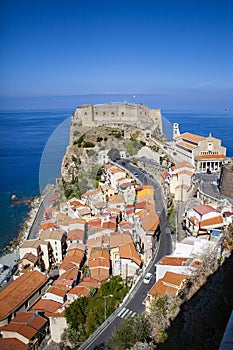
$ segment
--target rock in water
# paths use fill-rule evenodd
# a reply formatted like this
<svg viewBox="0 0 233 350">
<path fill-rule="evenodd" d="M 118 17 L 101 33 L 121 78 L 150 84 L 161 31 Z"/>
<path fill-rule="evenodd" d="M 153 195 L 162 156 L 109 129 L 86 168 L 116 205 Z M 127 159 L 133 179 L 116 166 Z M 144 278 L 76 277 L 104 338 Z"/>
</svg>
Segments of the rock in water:
<svg viewBox="0 0 233 350">
<path fill-rule="evenodd" d="M 17 201 L 18 199 L 18 198 L 14 193 L 11 198 L 13 202 L 14 201 Z"/>
</svg>

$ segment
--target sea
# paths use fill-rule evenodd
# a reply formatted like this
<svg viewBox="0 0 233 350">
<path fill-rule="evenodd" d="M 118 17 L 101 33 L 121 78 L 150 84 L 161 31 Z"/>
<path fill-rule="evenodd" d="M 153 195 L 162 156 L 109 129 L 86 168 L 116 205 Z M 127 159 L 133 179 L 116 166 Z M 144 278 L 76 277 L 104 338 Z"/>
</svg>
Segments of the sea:
<svg viewBox="0 0 233 350">
<path fill-rule="evenodd" d="M 73 109 L 49 109 L 47 110 L 14 110 L 0 111 L 0 216 L 1 220 L 0 229 L 0 255 L 13 238 L 17 236 L 30 210 L 29 206 L 26 204 L 27 200 L 39 195 L 48 183 L 55 183 L 55 179 L 60 176 L 60 172 L 62 159 L 69 141 L 69 135 L 71 116 L 74 111 Z M 227 147 L 227 156 L 233 157 L 233 139 L 232 135 L 233 125 L 233 113 L 229 112 L 218 114 L 211 114 L 173 113 L 162 111 L 164 130 L 168 138 L 172 138 L 172 123 L 176 122 L 179 123 L 181 133 L 189 132 L 204 136 L 211 135 L 222 140 L 222 145 Z M 14 194 L 17 196 L 21 204 L 14 203 L 10 197 Z"/>
</svg>

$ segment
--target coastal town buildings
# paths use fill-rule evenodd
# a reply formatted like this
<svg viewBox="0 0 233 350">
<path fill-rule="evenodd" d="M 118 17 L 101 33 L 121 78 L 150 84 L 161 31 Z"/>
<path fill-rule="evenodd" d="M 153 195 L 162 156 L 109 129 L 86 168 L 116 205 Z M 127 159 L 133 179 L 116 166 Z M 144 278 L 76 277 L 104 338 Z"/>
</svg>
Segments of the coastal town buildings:
<svg viewBox="0 0 233 350">
<path fill-rule="evenodd" d="M 224 220 L 222 215 L 220 211 L 216 209 L 209 205 L 199 205 L 187 211 L 185 218 L 185 224 L 186 228 L 192 235 L 197 236 L 209 234 L 211 230 L 218 228 L 221 230 L 224 224 Z"/>
<path fill-rule="evenodd" d="M 221 140 L 213 137 L 211 134 L 207 137 L 197 135 L 187 132 L 180 135 L 179 126 L 177 123 L 174 123 L 173 128 L 173 152 L 180 161 L 184 160 L 194 165 L 197 172 L 216 172 L 221 170 L 221 166 L 223 165 L 226 158 L 226 148 L 221 145 Z"/>
</svg>

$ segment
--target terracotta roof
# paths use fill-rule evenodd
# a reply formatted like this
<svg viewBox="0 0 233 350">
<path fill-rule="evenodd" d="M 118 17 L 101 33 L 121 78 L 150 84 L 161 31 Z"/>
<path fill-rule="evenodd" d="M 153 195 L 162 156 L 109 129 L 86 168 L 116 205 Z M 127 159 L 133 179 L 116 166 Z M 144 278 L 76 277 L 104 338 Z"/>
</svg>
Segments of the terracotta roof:
<svg viewBox="0 0 233 350">
<path fill-rule="evenodd" d="M 1 327 L 1 331 L 11 332 L 15 332 L 30 340 L 34 337 L 47 322 L 47 320 L 39 315 L 37 316 L 32 312 L 23 312 L 22 318 L 19 312 L 18 317 L 14 318 L 8 325 Z"/>
<path fill-rule="evenodd" d="M 84 230 L 78 229 L 72 229 L 74 230 L 70 230 L 67 235 L 67 240 L 80 240 L 82 241 L 84 237 Z"/>
<path fill-rule="evenodd" d="M 217 216 L 215 216 L 215 217 L 200 221 L 200 227 L 204 227 L 217 225 L 222 226 L 221 224 L 223 224 L 223 219 L 221 215 Z"/>
<path fill-rule="evenodd" d="M 79 214 L 82 215 L 86 215 L 91 213 L 91 209 L 90 208 L 86 206 L 87 207 L 83 207 L 79 209 L 78 210 Z"/>
<path fill-rule="evenodd" d="M 42 313 L 47 312 L 49 313 L 57 311 L 62 305 L 61 303 L 51 300 L 45 299 L 41 299 L 33 305 L 30 309 L 30 311 L 32 310 L 42 312 Z"/>
<path fill-rule="evenodd" d="M 220 212 L 211 206 L 209 205 L 199 205 L 195 207 L 192 209 L 202 216 L 208 213 L 213 212 L 219 213 Z"/>
<path fill-rule="evenodd" d="M 154 231 L 158 228 L 160 221 L 158 216 L 156 212 L 153 212 L 143 218 L 142 221 L 141 226 L 142 226 L 144 230 L 149 231 Z"/>
<path fill-rule="evenodd" d="M 119 248 L 120 253 L 120 257 L 125 259 L 129 259 L 133 261 L 139 266 L 141 266 L 141 260 L 139 255 L 135 247 L 133 242 L 131 242 L 131 243 L 123 245 L 122 244 Z"/>
<path fill-rule="evenodd" d="M 198 155 L 194 158 L 202 160 L 209 159 L 207 160 L 212 159 L 224 159 L 227 157 L 223 154 L 208 154 L 204 155 Z"/>
<path fill-rule="evenodd" d="M 76 280 L 79 272 L 78 267 L 73 267 L 73 268 L 65 272 L 59 277 L 57 281 L 60 279 L 62 280 L 62 279 L 74 281 Z"/>
<path fill-rule="evenodd" d="M 202 140 L 206 138 L 205 137 L 194 134 L 187 132 L 185 133 L 184 133 L 177 137 L 176 139 L 180 139 L 187 140 L 192 142 L 197 143 Z"/>
<path fill-rule="evenodd" d="M 7 286 L 4 290 L 0 291 L 0 320 L 4 319 L 14 311 L 24 304 L 32 295 L 37 292 L 39 288 L 46 284 L 48 278 L 40 272 L 36 271 L 29 271 L 24 274 Z"/>
<path fill-rule="evenodd" d="M 108 279 L 109 277 L 109 269 L 104 268 L 100 267 L 99 268 L 95 268 L 90 270 L 91 277 L 96 280 L 102 282 Z"/>
<path fill-rule="evenodd" d="M 74 294 L 79 297 L 87 297 L 90 287 L 99 288 L 100 284 L 94 279 L 90 278 L 84 278 L 82 282 L 78 285 L 71 289 L 68 293 L 69 294 Z"/>
<path fill-rule="evenodd" d="M 176 165 L 171 168 L 172 170 L 184 168 L 188 168 L 187 167 L 191 169 L 195 169 L 195 167 L 190 163 L 186 161 L 181 161 L 183 162 L 180 162 Z"/>
<path fill-rule="evenodd" d="M 134 224 L 128 221 L 124 221 L 126 220 L 122 221 L 119 223 L 119 227 L 123 230 L 124 229 L 130 229 L 134 228 Z"/>
<path fill-rule="evenodd" d="M 127 173 L 123 170 L 115 166 L 113 166 L 107 170 L 109 171 L 109 172 L 113 174 L 121 172 L 119 173 L 123 173 L 125 174 Z"/>
<path fill-rule="evenodd" d="M 164 180 L 168 178 L 169 174 L 168 172 L 165 172 L 161 174 L 161 175 Z"/>
<path fill-rule="evenodd" d="M 69 248 L 67 252 L 67 256 L 76 256 L 83 257 L 85 249 L 85 246 L 81 243 L 72 243 Z"/>
<path fill-rule="evenodd" d="M 178 291 L 179 290 L 175 287 L 167 285 L 163 283 L 163 279 L 162 281 L 161 279 L 157 281 L 148 293 L 149 296 L 163 295 L 167 294 L 172 296 L 176 296 Z"/>
<path fill-rule="evenodd" d="M 83 251 L 81 255 L 66 256 L 63 260 L 59 267 L 59 270 L 62 270 L 67 271 L 71 269 L 76 266 L 79 267 L 82 261 L 83 257 Z"/>
<path fill-rule="evenodd" d="M 71 225 L 77 223 L 85 225 L 85 221 L 86 222 L 84 219 L 80 218 L 72 218 L 69 223 Z"/>
<path fill-rule="evenodd" d="M 50 223 L 47 223 L 41 224 L 38 230 L 39 231 L 45 230 L 51 228 L 57 228 L 57 225 L 54 223 L 48 222 Z"/>
<path fill-rule="evenodd" d="M 160 260 L 159 265 L 163 265 L 180 266 L 189 266 L 190 264 L 190 259 L 188 258 L 180 257 L 166 256 Z"/>
<path fill-rule="evenodd" d="M 33 263 L 34 264 L 38 261 L 38 257 L 31 253 L 26 253 L 22 259 L 25 259 Z"/>
<path fill-rule="evenodd" d="M 182 141 L 178 141 L 180 142 L 177 142 L 176 146 L 178 147 L 182 146 L 181 147 L 192 150 L 196 148 L 198 146 Z"/>
<path fill-rule="evenodd" d="M 106 229 L 110 229 L 115 230 L 116 228 L 116 221 L 106 221 L 102 223 L 102 228 Z"/>
<path fill-rule="evenodd" d="M 184 274 L 180 274 L 168 271 L 167 271 L 164 276 L 162 280 L 165 282 L 163 283 L 165 283 L 179 287 L 180 287 L 181 283 L 186 279 L 190 277 L 189 275 Z"/>
<path fill-rule="evenodd" d="M 29 348 L 28 346 L 19 340 L 15 338 L 0 338 L 0 349 L 3 350 L 10 350 L 14 349 L 15 350 L 28 350 Z"/>
<path fill-rule="evenodd" d="M 58 287 L 54 286 L 52 286 L 48 289 L 47 293 L 49 293 L 62 297 L 64 297 L 69 289 L 67 288 Z"/>
<path fill-rule="evenodd" d="M 110 196 L 108 202 L 111 203 L 124 203 L 125 201 L 123 196 L 121 195 L 112 195 L 114 196 Z"/>
<path fill-rule="evenodd" d="M 133 187 L 138 183 L 134 182 L 130 182 L 132 181 L 128 182 L 127 182 L 120 184 L 120 188 L 123 190 L 124 190 L 128 187 Z"/>
<path fill-rule="evenodd" d="M 74 284 L 74 280 L 69 280 L 61 278 L 59 278 L 53 282 L 53 286 L 62 287 L 68 287 L 66 288 L 70 289 L 72 288 Z"/>
<path fill-rule="evenodd" d="M 132 242 L 132 238 L 129 231 L 126 231 L 122 232 L 114 232 L 110 234 L 110 248 L 118 247 L 124 244 L 130 243 Z"/>
<path fill-rule="evenodd" d="M 66 214 L 62 213 L 59 213 L 56 217 L 57 221 L 71 220 L 70 219 L 72 218 Z"/>
</svg>

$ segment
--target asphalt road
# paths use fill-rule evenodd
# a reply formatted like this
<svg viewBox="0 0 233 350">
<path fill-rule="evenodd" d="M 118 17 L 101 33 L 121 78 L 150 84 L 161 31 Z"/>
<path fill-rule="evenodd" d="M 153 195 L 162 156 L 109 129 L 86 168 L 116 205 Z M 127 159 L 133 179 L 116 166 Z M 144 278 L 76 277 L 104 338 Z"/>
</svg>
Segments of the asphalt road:
<svg viewBox="0 0 233 350">
<path fill-rule="evenodd" d="M 32 225 L 29 232 L 28 239 L 36 239 L 38 235 L 38 230 L 40 226 L 43 221 L 44 213 L 46 207 L 48 207 L 49 203 L 49 199 L 52 195 L 54 190 L 54 186 L 52 185 L 50 185 L 46 191 L 43 199 L 38 209 L 36 216 Z"/>
<path fill-rule="evenodd" d="M 144 273 L 140 278 L 132 292 L 128 297 L 125 303 L 119 307 L 117 311 L 115 311 L 114 316 L 110 316 L 106 323 L 98 329 L 98 334 L 90 340 L 79 347 L 80 350 L 92 350 L 101 349 L 102 345 L 107 344 L 115 330 L 119 325 L 122 319 L 126 317 L 133 317 L 137 314 L 143 312 L 145 308 L 143 302 L 148 292 L 152 287 L 156 280 L 155 275 L 155 263 L 159 261 L 162 257 L 171 253 L 172 251 L 172 242 L 170 229 L 167 223 L 166 216 L 166 212 L 163 198 L 160 187 L 158 185 L 147 173 L 141 171 L 137 168 L 129 163 L 130 162 L 125 160 L 117 162 L 132 173 L 136 171 L 138 174 L 138 179 L 145 185 L 153 185 L 155 190 L 155 196 L 156 210 L 160 218 L 160 227 L 161 233 L 157 252 Z M 149 284 L 144 284 L 143 279 L 146 272 L 152 272 L 153 277 Z"/>
</svg>

